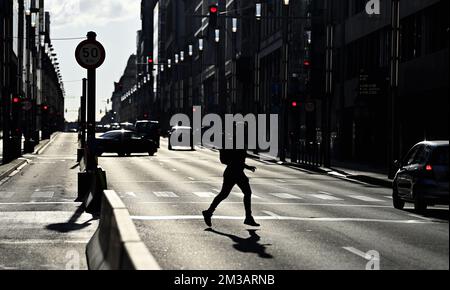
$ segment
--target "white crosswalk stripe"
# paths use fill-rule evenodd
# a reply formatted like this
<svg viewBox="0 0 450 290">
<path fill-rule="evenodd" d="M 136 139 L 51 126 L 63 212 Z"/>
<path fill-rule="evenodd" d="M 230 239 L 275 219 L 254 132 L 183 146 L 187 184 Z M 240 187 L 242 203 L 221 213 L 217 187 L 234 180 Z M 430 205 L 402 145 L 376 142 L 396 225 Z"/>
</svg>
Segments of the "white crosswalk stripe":
<svg viewBox="0 0 450 290">
<path fill-rule="evenodd" d="M 245 195 L 241 192 L 233 192 L 230 194 L 236 197 L 242 198 Z M 253 194 L 252 193 L 252 198 L 255 199 L 263 199 L 260 196 Z"/>
<path fill-rule="evenodd" d="M 194 192 L 194 196 L 195 195 L 201 198 L 214 198 L 216 195 L 214 193 L 210 192 Z"/>
<path fill-rule="evenodd" d="M 272 193 L 270 194 L 281 199 L 292 199 L 301 200 L 302 198 L 297 196 L 291 195 L 293 194 L 283 193 Z"/>
<path fill-rule="evenodd" d="M 173 192 L 154 192 L 154 195 L 158 197 L 167 198 L 178 198 L 179 196 Z"/>
<path fill-rule="evenodd" d="M 323 200 L 336 201 L 343 201 L 343 199 L 335 197 L 330 195 L 324 194 L 312 194 L 311 196 L 315 198 Z"/>
<path fill-rule="evenodd" d="M 370 202 L 384 202 L 381 200 L 369 197 L 363 196 L 348 196 L 351 198 L 363 201 Z"/>
</svg>

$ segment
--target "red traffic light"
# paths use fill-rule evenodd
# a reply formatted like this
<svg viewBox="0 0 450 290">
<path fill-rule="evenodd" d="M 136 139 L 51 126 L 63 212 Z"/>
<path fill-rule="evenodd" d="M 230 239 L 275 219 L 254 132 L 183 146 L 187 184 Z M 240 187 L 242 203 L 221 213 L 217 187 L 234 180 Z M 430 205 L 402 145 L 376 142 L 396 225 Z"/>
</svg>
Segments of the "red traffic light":
<svg viewBox="0 0 450 290">
<path fill-rule="evenodd" d="M 148 63 L 151 64 L 153 64 L 154 61 L 152 57 L 149 57 L 148 59 Z"/>
<path fill-rule="evenodd" d="M 309 67 L 311 64 L 310 60 L 306 60 L 305 59 L 304 64 L 305 67 Z"/>
<path fill-rule="evenodd" d="M 218 12 L 218 6 L 216 5 L 211 5 L 209 10 L 211 14 L 217 14 Z"/>
<path fill-rule="evenodd" d="M 293 101 L 291 105 L 293 105 L 291 106 L 295 108 L 298 107 L 298 102 L 294 101 Z"/>
<path fill-rule="evenodd" d="M 15 104 L 19 104 L 21 101 L 22 100 L 18 97 L 14 97 L 12 100 L 13 103 Z"/>
<path fill-rule="evenodd" d="M 48 111 L 49 108 L 48 105 L 43 105 L 42 108 L 44 111 Z"/>
</svg>

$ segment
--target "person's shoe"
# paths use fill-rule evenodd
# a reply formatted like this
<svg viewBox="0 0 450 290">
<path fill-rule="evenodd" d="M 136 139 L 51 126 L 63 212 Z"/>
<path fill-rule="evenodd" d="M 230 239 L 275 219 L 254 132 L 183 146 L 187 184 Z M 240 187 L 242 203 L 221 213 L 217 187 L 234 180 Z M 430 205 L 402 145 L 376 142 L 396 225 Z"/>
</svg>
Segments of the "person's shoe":
<svg viewBox="0 0 450 290">
<path fill-rule="evenodd" d="M 212 227 L 212 214 L 208 211 L 204 211 L 202 212 L 204 219 L 205 222 L 208 227 Z"/>
<path fill-rule="evenodd" d="M 245 220 L 244 224 L 249 226 L 256 227 L 260 227 L 261 225 L 257 223 L 253 217 L 247 217 Z"/>
</svg>

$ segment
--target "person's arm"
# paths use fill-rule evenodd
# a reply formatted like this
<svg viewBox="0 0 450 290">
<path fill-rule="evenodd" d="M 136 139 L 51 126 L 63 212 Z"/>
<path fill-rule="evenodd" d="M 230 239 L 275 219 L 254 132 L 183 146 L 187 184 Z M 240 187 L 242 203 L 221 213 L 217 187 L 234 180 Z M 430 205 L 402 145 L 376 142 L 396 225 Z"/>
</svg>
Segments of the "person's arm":
<svg viewBox="0 0 450 290">
<path fill-rule="evenodd" d="M 245 164 L 245 169 L 252 171 L 252 172 L 256 172 L 257 168 L 253 166 L 248 166 L 250 165 Z"/>
</svg>

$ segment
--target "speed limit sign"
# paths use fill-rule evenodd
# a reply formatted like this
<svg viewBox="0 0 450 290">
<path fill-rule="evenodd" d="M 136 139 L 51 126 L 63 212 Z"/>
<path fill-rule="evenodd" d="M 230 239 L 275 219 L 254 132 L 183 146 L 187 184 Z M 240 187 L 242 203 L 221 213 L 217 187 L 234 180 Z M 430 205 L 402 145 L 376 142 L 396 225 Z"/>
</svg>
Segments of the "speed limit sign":
<svg viewBox="0 0 450 290">
<path fill-rule="evenodd" d="M 96 69 L 102 65 L 105 60 L 106 52 L 102 44 L 95 40 L 95 38 L 89 38 L 78 45 L 76 49 L 75 56 L 77 61 L 80 66 L 86 69 Z"/>
</svg>

